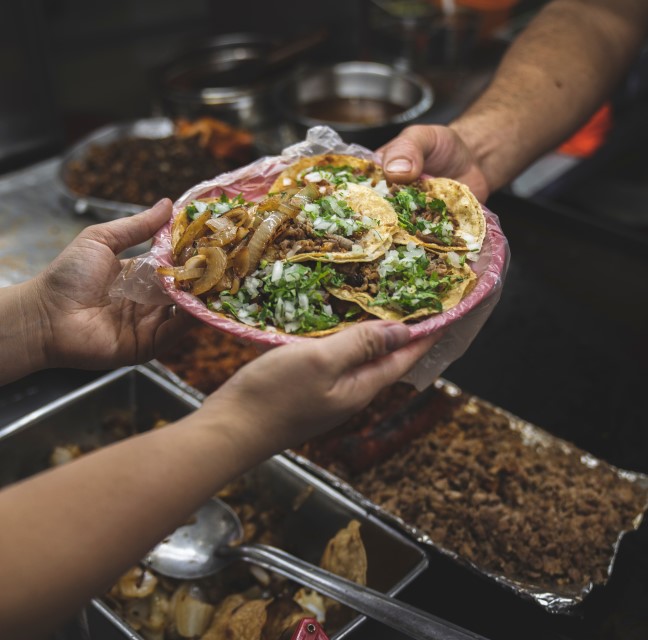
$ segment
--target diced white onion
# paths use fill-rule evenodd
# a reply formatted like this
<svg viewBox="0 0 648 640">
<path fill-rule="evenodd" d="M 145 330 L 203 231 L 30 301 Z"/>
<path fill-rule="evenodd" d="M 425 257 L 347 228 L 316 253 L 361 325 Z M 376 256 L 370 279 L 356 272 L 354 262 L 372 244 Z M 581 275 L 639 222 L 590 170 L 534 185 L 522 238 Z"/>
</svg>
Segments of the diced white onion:
<svg viewBox="0 0 648 640">
<path fill-rule="evenodd" d="M 475 251 L 479 251 L 481 248 L 480 244 L 475 236 L 468 232 L 462 230 L 458 230 L 457 235 L 465 241 L 467 249 L 472 252 Z"/>
<path fill-rule="evenodd" d="M 207 203 L 198 201 L 193 201 L 192 203 L 195 208 L 197 209 L 198 213 L 202 214 L 203 213 L 207 210 Z"/>
<path fill-rule="evenodd" d="M 314 171 L 309 173 L 304 176 L 304 179 L 309 182 L 319 182 L 322 180 L 322 176 L 320 172 L 318 171 Z"/>
<path fill-rule="evenodd" d="M 289 301 L 285 301 L 284 307 L 285 317 L 287 320 L 291 321 L 295 319 L 295 315 L 296 311 L 295 306 L 293 302 L 288 300 Z"/>
<path fill-rule="evenodd" d="M 249 293 L 250 297 L 254 298 L 258 295 L 259 291 L 258 291 L 261 284 L 261 280 L 252 276 L 248 276 L 245 280 L 243 286 L 245 290 Z"/>
<path fill-rule="evenodd" d="M 466 254 L 466 258 L 471 261 L 474 262 L 476 262 L 479 258 L 479 254 L 475 252 L 470 252 Z"/>
<path fill-rule="evenodd" d="M 309 307 L 309 303 L 308 296 L 304 293 L 299 293 L 298 296 L 299 305 L 303 310 L 307 310 Z"/>
<path fill-rule="evenodd" d="M 447 260 L 450 265 L 456 268 L 460 268 L 461 266 L 461 261 L 460 257 L 456 252 L 452 251 L 450 251 L 447 255 Z"/>
<path fill-rule="evenodd" d="M 378 182 L 373 188 L 379 195 L 383 197 L 387 197 L 389 194 L 389 188 L 387 184 L 386 180 L 383 179 Z"/>
<path fill-rule="evenodd" d="M 339 201 L 332 197 L 325 198 L 329 203 L 334 213 L 341 217 L 343 217 L 345 214 L 341 206 Z"/>
<path fill-rule="evenodd" d="M 213 204 L 213 206 L 214 211 L 218 214 L 222 214 L 227 212 L 232 208 L 230 204 L 229 203 L 221 202 L 217 202 Z"/>
<path fill-rule="evenodd" d="M 276 261 L 273 266 L 271 280 L 273 283 L 279 281 L 281 278 L 283 273 L 284 265 L 282 261 Z"/>
<path fill-rule="evenodd" d="M 271 576 L 267 571 L 260 567 L 251 564 L 249 568 L 250 572 L 259 583 L 264 586 L 269 586 L 271 582 Z"/>
<path fill-rule="evenodd" d="M 292 185 L 292 180 L 289 178 L 284 178 L 283 181 L 283 185 L 285 186 L 289 186 L 291 183 Z"/>
<path fill-rule="evenodd" d="M 322 306 L 322 310 L 325 315 L 332 316 L 333 314 L 332 308 L 330 304 L 327 304 Z"/>
<path fill-rule="evenodd" d="M 453 226 L 451 222 L 448 220 L 441 222 L 440 227 L 442 235 L 447 235 L 445 236 L 452 234 L 453 230 Z"/>
</svg>

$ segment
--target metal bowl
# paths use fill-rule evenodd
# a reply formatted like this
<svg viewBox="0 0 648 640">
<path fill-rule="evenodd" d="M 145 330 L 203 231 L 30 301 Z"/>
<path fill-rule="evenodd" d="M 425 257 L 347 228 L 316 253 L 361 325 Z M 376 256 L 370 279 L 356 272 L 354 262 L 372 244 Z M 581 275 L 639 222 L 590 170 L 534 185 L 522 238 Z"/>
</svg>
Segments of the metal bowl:
<svg viewBox="0 0 648 640">
<path fill-rule="evenodd" d="M 277 44 L 276 39 L 265 35 L 248 33 L 234 33 L 215 37 L 195 44 L 157 70 L 156 79 L 158 98 L 162 111 L 173 118 L 181 116 L 190 119 L 205 115 L 215 116 L 236 126 L 253 128 L 265 125 L 272 120 L 274 109 L 270 79 L 266 76 L 256 77 L 245 72 L 261 63 Z"/>
<path fill-rule="evenodd" d="M 328 67 L 313 69 L 305 69 L 280 83 L 276 90 L 276 99 L 281 115 L 298 129 L 298 133 L 303 135 L 310 126 L 327 125 L 339 132 L 346 141 L 359 143 L 371 147 L 379 146 L 398 133 L 402 127 L 413 123 L 427 112 L 433 104 L 433 91 L 427 82 L 416 75 L 398 70 L 387 65 L 371 62 L 344 62 Z"/>
</svg>

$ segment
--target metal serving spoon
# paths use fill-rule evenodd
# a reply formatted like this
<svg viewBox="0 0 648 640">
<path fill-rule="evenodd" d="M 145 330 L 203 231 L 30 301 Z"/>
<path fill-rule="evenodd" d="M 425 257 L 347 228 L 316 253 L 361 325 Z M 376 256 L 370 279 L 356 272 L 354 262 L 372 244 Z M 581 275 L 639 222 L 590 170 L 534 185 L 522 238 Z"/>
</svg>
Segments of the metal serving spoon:
<svg viewBox="0 0 648 640">
<path fill-rule="evenodd" d="M 190 523 L 179 528 L 153 549 L 144 560 L 144 564 L 162 575 L 180 579 L 196 579 L 215 574 L 234 559 L 243 560 L 265 568 L 313 589 L 344 604 L 361 613 L 419 640 L 488 640 L 483 637 L 449 623 L 367 587 L 359 585 L 308 563 L 276 548 L 258 544 L 235 545 L 243 536 L 242 526 L 237 516 L 231 508 L 220 500 L 212 499 L 197 511 Z"/>
</svg>

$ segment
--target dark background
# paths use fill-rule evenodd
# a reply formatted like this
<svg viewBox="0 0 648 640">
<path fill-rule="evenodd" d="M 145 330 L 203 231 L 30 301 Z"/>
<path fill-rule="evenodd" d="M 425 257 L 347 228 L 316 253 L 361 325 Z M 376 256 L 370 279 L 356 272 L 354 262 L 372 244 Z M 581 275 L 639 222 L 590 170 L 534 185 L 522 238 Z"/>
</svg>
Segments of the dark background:
<svg viewBox="0 0 648 640">
<path fill-rule="evenodd" d="M 613 97 L 617 124 L 601 152 L 528 201 L 505 190 L 489 199 L 489 207 L 498 214 L 511 246 L 512 260 L 501 302 L 466 354 L 446 371 L 445 378 L 621 467 L 648 472 L 648 166 L 644 150 L 648 139 L 645 58 L 641 58 Z M 273 33 L 284 39 L 327 24 L 332 35 L 326 54 L 328 61 L 370 57 L 374 53 L 367 29 L 368 2 L 257 2 L 241 0 L 231 3 L 203 0 L 114 0 L 102 3 L 79 0 L 0 0 L 0 173 L 51 156 L 98 125 L 151 114 L 157 108 L 151 71 L 191 42 L 209 35 L 242 31 Z M 630 541 L 609 588 L 571 618 L 551 616 L 470 575 L 441 558 L 433 558 L 433 569 L 404 595 L 407 600 L 493 638 L 637 640 L 648 637 L 648 575 L 645 564 L 647 541 L 640 537 Z M 2 424 L 37 403 L 48 400 L 95 375 L 78 372 L 44 372 L 1 390 Z M 519 12 L 541 3 L 522 3 Z"/>
<path fill-rule="evenodd" d="M 372 41 L 370 36 L 371 0 L 333 0 L 329 2 L 286 0 L 277 3 L 246 0 L 223 2 L 216 0 L 113 0 L 106 2 L 75 0 L 0 0 L 0 170 L 15 168 L 60 149 L 97 126 L 108 122 L 150 115 L 157 108 L 153 76 L 157 67 L 200 39 L 225 33 L 250 32 L 269 34 L 285 41 L 325 26 L 329 27 L 329 41 L 317 57 L 323 61 L 381 58 L 384 43 Z M 515 9 L 519 14 L 544 2 L 538 0 L 522 2 Z"/>
</svg>

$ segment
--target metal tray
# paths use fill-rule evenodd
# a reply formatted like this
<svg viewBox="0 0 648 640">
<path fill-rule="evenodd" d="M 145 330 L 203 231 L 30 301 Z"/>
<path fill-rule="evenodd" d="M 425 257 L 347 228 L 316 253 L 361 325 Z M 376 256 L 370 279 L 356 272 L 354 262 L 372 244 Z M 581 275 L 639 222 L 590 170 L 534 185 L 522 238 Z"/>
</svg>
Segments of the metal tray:
<svg viewBox="0 0 648 640">
<path fill-rule="evenodd" d="M 444 396 L 449 400 L 462 397 L 468 402 L 493 410 L 499 415 L 505 417 L 511 430 L 521 433 L 525 446 L 546 450 L 548 455 L 557 450 L 578 455 L 579 463 L 588 469 L 599 467 L 610 469 L 620 480 L 630 481 L 644 492 L 644 510 L 637 513 L 630 527 L 619 532 L 610 554 L 605 584 L 611 577 L 622 540 L 629 532 L 638 530 L 648 507 L 648 476 L 614 467 L 571 444 L 479 398 L 463 393 L 459 387 L 441 378 L 426 393 L 417 396 L 397 414 L 373 427 L 373 438 L 370 449 L 369 462 L 359 463 L 356 458 L 363 453 L 357 446 L 362 437 L 351 432 L 331 449 L 336 461 L 346 459 L 359 466 L 352 473 L 365 471 L 397 451 L 409 441 L 424 433 L 443 403 Z M 589 582 L 581 588 L 557 588 L 553 590 L 489 571 L 455 552 L 437 543 L 424 531 L 370 500 L 353 487 L 353 478 L 345 480 L 305 457 L 293 452 L 285 452 L 289 457 L 306 470 L 312 473 L 379 518 L 432 550 L 450 558 L 478 575 L 484 576 L 525 599 L 534 601 L 551 613 L 571 613 L 600 583 Z M 426 409 L 432 409 L 432 413 L 426 413 Z M 371 461 L 371 455 L 379 457 Z"/>
<path fill-rule="evenodd" d="M 159 417 L 174 421 L 201 405 L 201 394 L 183 385 L 176 385 L 161 366 L 157 372 L 154 365 L 124 368 L 111 373 L 1 429 L 0 434 L 0 485 L 5 485 L 46 468 L 53 446 L 74 442 L 82 447 L 95 447 L 106 443 L 105 418 L 118 412 L 131 417 L 133 432 L 148 428 Z M 297 511 L 290 509 L 290 517 L 286 519 L 286 538 L 296 555 L 316 564 L 328 539 L 353 517 L 362 522 L 362 535 L 368 554 L 368 585 L 393 596 L 426 569 L 428 561 L 425 552 L 408 538 L 390 527 L 351 499 L 342 495 L 283 455 L 278 455 L 250 471 L 245 477 L 261 479 L 279 506 L 290 506 L 308 491 L 308 496 Z M 94 599 L 85 616 L 86 634 L 96 638 L 95 629 L 102 627 L 101 637 L 127 638 L 133 640 L 143 640 L 100 599 Z M 338 640 L 346 637 L 366 618 L 358 616 L 332 637 Z M 308 536 L 299 535 L 307 529 Z"/>
<path fill-rule="evenodd" d="M 88 213 L 101 220 L 108 221 L 135 214 L 148 208 L 141 205 L 118 202 L 90 196 L 84 196 L 74 192 L 67 186 L 66 176 L 69 170 L 70 163 L 83 159 L 92 146 L 105 146 L 121 139 L 133 137 L 155 139 L 167 137 L 173 134 L 174 128 L 172 120 L 164 117 L 141 119 L 124 123 L 105 126 L 92 133 L 73 146 L 63 155 L 57 176 L 56 186 L 64 203 L 76 213 L 81 215 Z"/>
</svg>

